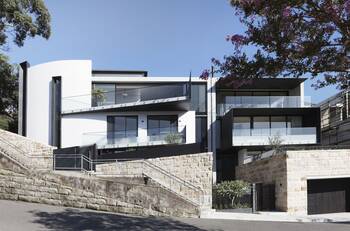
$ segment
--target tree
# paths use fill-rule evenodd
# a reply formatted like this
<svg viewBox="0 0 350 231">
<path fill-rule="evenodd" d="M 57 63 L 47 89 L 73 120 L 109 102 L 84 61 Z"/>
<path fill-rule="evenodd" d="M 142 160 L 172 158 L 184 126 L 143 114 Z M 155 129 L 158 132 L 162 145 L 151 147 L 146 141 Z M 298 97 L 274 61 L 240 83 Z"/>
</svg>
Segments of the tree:
<svg viewBox="0 0 350 231">
<path fill-rule="evenodd" d="M 226 56 L 221 60 L 213 58 L 212 61 L 218 73 L 225 77 L 229 77 L 233 80 L 242 79 L 246 81 L 252 78 L 273 77 L 281 76 L 286 77 L 300 77 L 309 74 L 310 78 L 314 81 L 313 85 L 316 89 L 335 84 L 340 89 L 348 87 L 350 78 L 350 0 L 230 0 L 236 14 L 246 29 L 244 33 L 227 36 L 227 41 L 231 41 L 234 47 L 233 54 Z M 254 47 L 254 55 L 248 55 L 246 49 L 248 45 Z M 207 78 L 209 74 L 208 69 L 202 73 L 202 78 Z M 247 83 L 238 81 L 238 85 Z"/>
<path fill-rule="evenodd" d="M 27 37 L 31 37 L 40 36 L 47 39 L 50 37 L 50 15 L 43 1 L 44 0 L 2 0 L 0 3 L 0 49 L 4 52 L 9 49 L 9 38 L 12 38 L 13 43 L 20 47 L 23 46 Z M 6 55 L 0 52 L 0 121 L 2 128 L 6 128 L 12 131 L 16 131 L 17 111 L 18 83 L 17 78 L 18 67 L 11 65 Z"/>
<path fill-rule="evenodd" d="M 224 181 L 216 185 L 214 189 L 216 194 L 221 197 L 227 197 L 231 200 L 231 204 L 232 208 L 234 207 L 234 203 L 235 199 L 240 197 L 247 193 L 249 189 L 249 185 L 247 182 L 240 180 L 236 180 L 234 181 Z"/>
</svg>

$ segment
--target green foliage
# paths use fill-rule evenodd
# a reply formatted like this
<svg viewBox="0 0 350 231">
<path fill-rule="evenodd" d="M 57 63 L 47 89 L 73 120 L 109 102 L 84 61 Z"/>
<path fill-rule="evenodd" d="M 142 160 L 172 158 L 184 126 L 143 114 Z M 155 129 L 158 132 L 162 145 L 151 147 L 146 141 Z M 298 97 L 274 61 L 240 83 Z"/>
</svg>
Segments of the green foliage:
<svg viewBox="0 0 350 231">
<path fill-rule="evenodd" d="M 270 137 L 268 137 L 269 145 L 272 149 L 275 152 L 272 154 L 279 154 L 282 150 L 282 146 L 283 140 L 281 138 L 280 134 L 278 133 Z"/>
<path fill-rule="evenodd" d="M 233 181 L 224 181 L 218 184 L 214 187 L 214 192 L 217 196 L 225 198 L 226 197 L 230 199 L 232 207 L 234 207 L 234 205 L 235 199 L 240 197 L 247 193 L 250 187 L 249 188 L 249 183 L 246 182 L 241 180 L 237 180 Z"/>
<path fill-rule="evenodd" d="M 26 38 L 31 37 L 40 36 L 48 39 L 50 35 L 50 15 L 43 1 L 44 0 L 1 0 L 0 4 L 0 50 L 7 51 L 9 44 L 8 38 L 12 36 L 12 41 L 18 46 L 23 46 Z M 0 53 L 0 111 L 2 128 L 6 128 L 11 131 L 17 131 L 17 115 L 18 83 L 17 79 L 18 71 L 18 67 L 10 65 L 7 56 Z"/>
<path fill-rule="evenodd" d="M 244 33 L 240 34 L 229 35 L 226 39 L 234 45 L 233 54 L 225 56 L 223 60 L 213 59 L 213 63 L 220 75 L 231 78 L 228 82 L 236 82 L 236 87 L 247 84 L 246 80 L 254 78 L 273 77 L 304 77 L 307 73 L 314 82 L 313 87 L 319 88 L 334 84 L 340 89 L 349 87 L 350 69 L 350 0 L 264 0 L 231 0 L 230 3 L 241 22 L 246 29 Z M 253 47 L 255 51 L 251 56 L 245 49 L 249 46 Z M 208 77 L 208 71 L 204 71 L 201 77 Z"/>
<path fill-rule="evenodd" d="M 169 133 L 164 139 L 166 143 L 171 144 L 177 144 L 181 143 L 182 137 L 179 133 Z"/>
<path fill-rule="evenodd" d="M 104 90 L 100 89 L 96 88 L 98 89 L 93 89 L 92 91 L 92 95 L 94 100 L 96 104 L 97 105 L 98 105 L 104 102 L 106 99 L 105 93 L 107 93 Z"/>
</svg>

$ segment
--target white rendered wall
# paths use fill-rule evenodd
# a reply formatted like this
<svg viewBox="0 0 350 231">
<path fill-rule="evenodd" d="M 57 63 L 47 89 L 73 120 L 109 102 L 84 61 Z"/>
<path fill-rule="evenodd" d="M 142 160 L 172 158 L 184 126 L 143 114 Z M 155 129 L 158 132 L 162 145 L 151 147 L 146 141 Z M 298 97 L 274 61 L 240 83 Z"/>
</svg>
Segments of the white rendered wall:
<svg viewBox="0 0 350 231">
<path fill-rule="evenodd" d="M 186 143 L 195 143 L 195 112 L 191 111 L 185 112 L 168 111 L 166 112 L 119 112 L 97 113 L 74 114 L 68 115 L 64 115 L 62 119 L 62 138 L 61 143 L 63 147 L 79 146 L 84 144 L 84 133 L 107 133 L 107 116 L 125 115 L 129 115 L 138 116 L 138 135 L 141 140 L 147 141 L 147 115 L 178 115 L 178 126 L 186 126 Z"/>
<path fill-rule="evenodd" d="M 27 87 L 27 136 L 37 141 L 47 144 L 51 144 L 51 111 L 50 107 L 51 103 L 51 81 L 53 76 L 61 76 L 62 80 L 62 97 L 91 93 L 91 61 L 87 60 L 68 60 L 64 61 L 60 61 L 45 63 L 28 68 Z"/>
</svg>

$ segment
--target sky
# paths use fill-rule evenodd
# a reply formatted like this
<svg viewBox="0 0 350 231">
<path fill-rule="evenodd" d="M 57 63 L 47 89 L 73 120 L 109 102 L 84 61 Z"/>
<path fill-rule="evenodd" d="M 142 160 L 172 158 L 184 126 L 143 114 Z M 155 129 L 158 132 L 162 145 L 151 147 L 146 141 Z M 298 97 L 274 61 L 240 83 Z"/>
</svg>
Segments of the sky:
<svg viewBox="0 0 350 231">
<path fill-rule="evenodd" d="M 48 41 L 39 37 L 27 39 L 24 46 L 19 48 L 11 44 L 8 54 L 12 63 L 19 63 L 26 60 L 32 65 L 58 60 L 77 59 L 92 59 L 93 69 L 132 70 L 147 70 L 150 76 L 188 76 L 191 70 L 193 76 L 199 76 L 204 69 L 211 67 L 211 57 L 219 58 L 231 53 L 233 46 L 224 39 L 230 34 L 242 33 L 244 30 L 233 10 L 230 6 L 228 0 L 44 0 L 51 15 L 52 34 Z M 314 91 L 309 80 L 305 84 L 305 95 L 311 96 L 313 102 L 317 103 L 338 92 L 334 87 Z"/>
</svg>

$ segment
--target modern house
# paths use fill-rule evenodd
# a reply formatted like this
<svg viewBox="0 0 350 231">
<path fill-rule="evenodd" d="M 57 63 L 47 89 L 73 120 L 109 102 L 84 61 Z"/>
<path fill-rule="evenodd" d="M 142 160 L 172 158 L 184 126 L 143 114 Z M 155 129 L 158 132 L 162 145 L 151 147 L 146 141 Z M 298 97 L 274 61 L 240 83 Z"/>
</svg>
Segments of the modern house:
<svg viewBox="0 0 350 231">
<path fill-rule="evenodd" d="M 324 145 L 350 145 L 350 112 L 349 105 L 350 107 L 349 99 L 349 89 L 342 91 L 318 104 L 321 109 L 321 143 Z"/>
<path fill-rule="evenodd" d="M 207 81 L 196 77 L 149 77 L 147 71 L 127 71 L 93 70 L 91 60 L 69 60 L 45 63 L 31 67 L 27 62 L 21 64 L 19 104 L 19 133 L 40 142 L 62 148 L 95 145 L 99 153 L 105 155 L 123 153 L 127 151 L 163 146 L 164 148 L 197 144 L 214 155 L 214 169 L 218 170 L 217 180 L 234 179 L 234 167 L 240 163 L 245 163 L 255 155 L 264 152 L 270 144 L 269 138 L 278 137 L 284 145 L 311 145 L 320 143 L 320 109 L 312 106 L 308 97 L 304 96 L 303 79 L 256 79 L 238 88 L 234 88 L 232 79 L 209 78 Z"/>
</svg>

